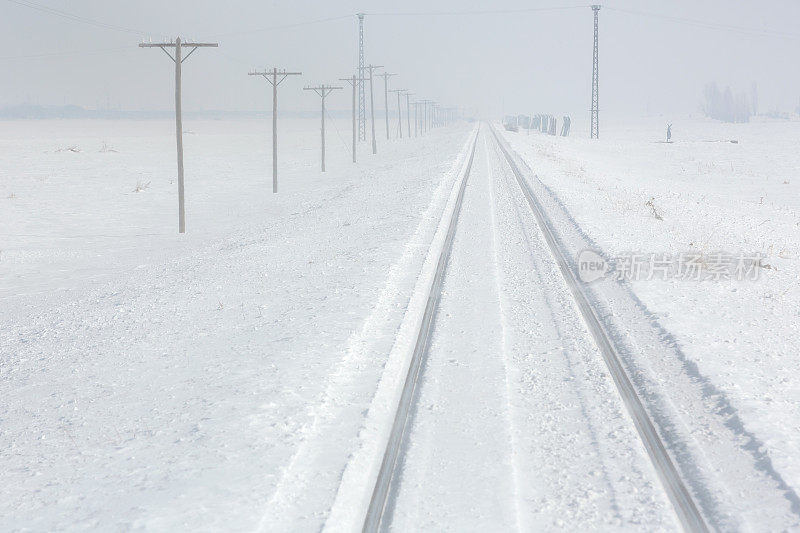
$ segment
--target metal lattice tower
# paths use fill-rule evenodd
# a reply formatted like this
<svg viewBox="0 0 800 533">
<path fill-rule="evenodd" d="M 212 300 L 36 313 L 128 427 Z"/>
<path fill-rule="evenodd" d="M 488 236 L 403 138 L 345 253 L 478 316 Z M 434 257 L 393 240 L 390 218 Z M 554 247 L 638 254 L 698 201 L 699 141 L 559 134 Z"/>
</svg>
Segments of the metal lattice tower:
<svg viewBox="0 0 800 533">
<path fill-rule="evenodd" d="M 594 139 L 599 138 L 599 77 L 598 54 L 598 13 L 601 7 L 600 5 L 592 5 L 594 20 L 594 34 L 593 57 L 592 88 L 591 126 L 591 130 L 590 137 Z"/>
<path fill-rule="evenodd" d="M 357 14 L 359 21 L 359 47 L 358 80 L 358 137 L 359 141 L 366 141 L 366 105 L 364 84 L 365 72 L 364 41 L 364 34 L 363 29 L 364 13 Z"/>
</svg>

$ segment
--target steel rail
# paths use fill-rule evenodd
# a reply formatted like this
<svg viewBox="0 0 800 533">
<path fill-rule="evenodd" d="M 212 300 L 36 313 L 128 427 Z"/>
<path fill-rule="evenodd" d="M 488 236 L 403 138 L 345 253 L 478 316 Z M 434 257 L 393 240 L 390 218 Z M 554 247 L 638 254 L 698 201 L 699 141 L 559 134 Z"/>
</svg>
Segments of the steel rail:
<svg viewBox="0 0 800 533">
<path fill-rule="evenodd" d="M 472 167 L 477 139 L 480 132 L 480 125 L 472 140 L 469 158 L 450 219 L 445 240 L 440 253 L 434 277 L 427 300 L 426 306 L 400 400 L 379 472 L 362 528 L 363 533 L 372 533 L 377 532 L 381 524 L 390 486 L 408 421 L 412 403 L 415 399 L 419 375 L 429 347 L 434 321 L 442 290 L 442 284 L 452 246 L 466 186 Z"/>
<path fill-rule="evenodd" d="M 490 129 L 498 146 L 505 157 L 536 219 L 540 229 L 585 322 L 601 353 L 614 382 L 662 484 L 685 531 L 694 532 L 707 532 L 709 529 L 692 496 L 680 475 L 623 366 L 619 353 L 581 286 L 577 278 L 570 268 L 566 256 L 557 242 L 548 217 L 513 158 L 495 130 L 494 126 L 490 125 Z"/>
</svg>

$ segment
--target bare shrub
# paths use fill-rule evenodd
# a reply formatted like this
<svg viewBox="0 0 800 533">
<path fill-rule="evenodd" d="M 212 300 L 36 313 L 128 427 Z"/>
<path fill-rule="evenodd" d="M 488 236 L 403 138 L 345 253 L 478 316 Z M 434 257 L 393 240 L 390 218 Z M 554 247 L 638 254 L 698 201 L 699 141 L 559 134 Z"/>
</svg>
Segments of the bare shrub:
<svg viewBox="0 0 800 533">
<path fill-rule="evenodd" d="M 654 197 L 650 197 L 652 198 L 646 202 L 645 205 L 649 207 L 654 217 L 658 220 L 663 220 L 662 216 L 659 214 L 655 206 L 654 201 Z"/>
</svg>

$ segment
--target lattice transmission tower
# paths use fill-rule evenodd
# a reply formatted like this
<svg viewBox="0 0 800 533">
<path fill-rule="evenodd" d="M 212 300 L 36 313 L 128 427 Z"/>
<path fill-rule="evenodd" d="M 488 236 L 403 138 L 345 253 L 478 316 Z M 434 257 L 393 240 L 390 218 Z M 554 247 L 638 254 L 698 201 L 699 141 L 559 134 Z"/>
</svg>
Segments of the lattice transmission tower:
<svg viewBox="0 0 800 533">
<path fill-rule="evenodd" d="M 364 82 L 365 76 L 364 36 L 363 26 L 364 20 L 364 13 L 357 14 L 359 21 L 359 38 L 358 36 L 359 50 L 358 77 L 358 137 L 359 141 L 366 141 L 366 106 Z"/>
<path fill-rule="evenodd" d="M 599 138 L 599 77 L 598 54 L 598 15 L 601 5 L 592 5 L 594 20 L 594 33 L 593 56 L 592 89 L 591 124 L 591 130 L 590 137 L 594 139 Z"/>
</svg>

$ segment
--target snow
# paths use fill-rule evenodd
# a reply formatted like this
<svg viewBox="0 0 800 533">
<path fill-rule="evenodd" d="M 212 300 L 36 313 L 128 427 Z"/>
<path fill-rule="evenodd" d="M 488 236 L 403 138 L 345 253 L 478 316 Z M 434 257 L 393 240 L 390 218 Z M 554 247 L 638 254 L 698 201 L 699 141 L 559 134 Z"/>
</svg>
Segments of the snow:
<svg viewBox="0 0 800 533">
<path fill-rule="evenodd" d="M 733 515 L 733 524 L 771 525 L 770 530 L 796 526 L 798 522 L 798 401 L 797 327 L 800 305 L 798 287 L 798 167 L 794 147 L 800 135 L 796 122 L 768 121 L 734 125 L 687 118 L 673 123 L 673 144 L 657 143 L 663 131 L 661 119 L 605 121 L 602 139 L 557 138 L 536 134 L 505 134 L 540 179 L 539 194 L 568 211 L 582 234 L 562 233 L 577 255 L 581 246 L 592 247 L 611 258 L 631 252 L 658 253 L 704 252 L 764 253 L 771 269 L 761 269 L 758 281 L 639 280 L 628 284 L 666 339 L 676 347 L 672 355 L 641 345 L 643 355 L 631 364 L 639 379 L 652 381 L 654 394 L 664 397 L 663 410 L 672 411 L 684 431 L 704 474 L 715 472 L 707 482 L 719 486 L 713 498 L 721 519 Z M 600 283 L 593 285 L 612 313 L 628 313 L 617 304 L 619 294 Z M 737 491 L 730 487 L 758 485 L 766 490 Z M 663 220 L 656 219 L 647 203 L 651 198 Z"/>
<path fill-rule="evenodd" d="M 318 120 L 281 119 L 279 195 L 271 194 L 269 122 L 261 119 L 185 122 L 187 235 L 178 235 L 173 123 L 169 121 L 0 121 L 0 397 L 0 472 L 0 530 L 90 529 L 336 531 L 359 528 L 380 460 L 466 157 L 473 123 L 437 129 L 424 138 L 380 143 L 377 157 L 362 143 L 357 166 L 350 162 L 348 120 L 329 120 L 327 173 L 320 173 Z M 576 255 L 589 247 L 608 259 L 625 253 L 762 252 L 767 256 L 757 281 L 603 280 L 588 285 L 599 314 L 617 337 L 629 373 L 705 515 L 723 529 L 791 529 L 800 526 L 800 393 L 798 255 L 800 198 L 799 123 L 767 120 L 731 126 L 696 118 L 672 118 L 674 143 L 662 143 L 666 120 L 603 117 L 602 140 L 502 132 L 538 178 L 533 184 L 562 244 Z M 432 342 L 399 471 L 390 495 L 391 527 L 396 530 L 485 529 L 677 529 L 674 513 L 532 216 L 483 126 L 462 209 Z"/>
<path fill-rule="evenodd" d="M 328 173 L 319 173 L 316 121 L 283 122 L 281 195 L 269 192 L 267 123 L 247 122 L 188 122 L 186 139 L 187 235 L 178 237 L 171 139 L 167 122 L 55 122 L 3 123 L 2 157 L 14 163 L 3 167 L 3 186 L 16 194 L 3 221 L 3 293 L 0 380 L 4 402 L 0 438 L 4 483 L 0 491 L 0 529 L 144 528 L 166 530 L 193 528 L 251 530 L 259 523 L 284 471 L 313 425 L 314 412 L 324 397 L 328 376 L 334 374 L 384 289 L 385 276 L 407 251 L 406 244 L 422 221 L 436 226 L 438 215 L 426 219 L 431 198 L 461 149 L 466 131 L 435 132 L 429 139 L 389 144 L 378 157 L 366 158 L 354 171 L 344 144 L 329 139 Z M 51 153 L 63 145 L 79 145 L 80 153 Z M 152 181 L 147 191 L 132 193 L 138 179 Z M 99 153 L 103 140 L 119 152 Z M 391 315 L 402 319 L 402 305 L 388 309 Z M 415 248 L 424 257 L 427 244 Z"/>
<path fill-rule="evenodd" d="M 580 529 L 624 530 L 634 525 L 651 531 L 674 530 L 676 523 L 651 467 L 599 355 L 583 325 L 547 248 L 508 168 L 484 130 L 465 197 L 432 342 L 396 491 L 395 500 L 391 502 L 391 529 L 399 531 L 533 530 Z"/>
</svg>

